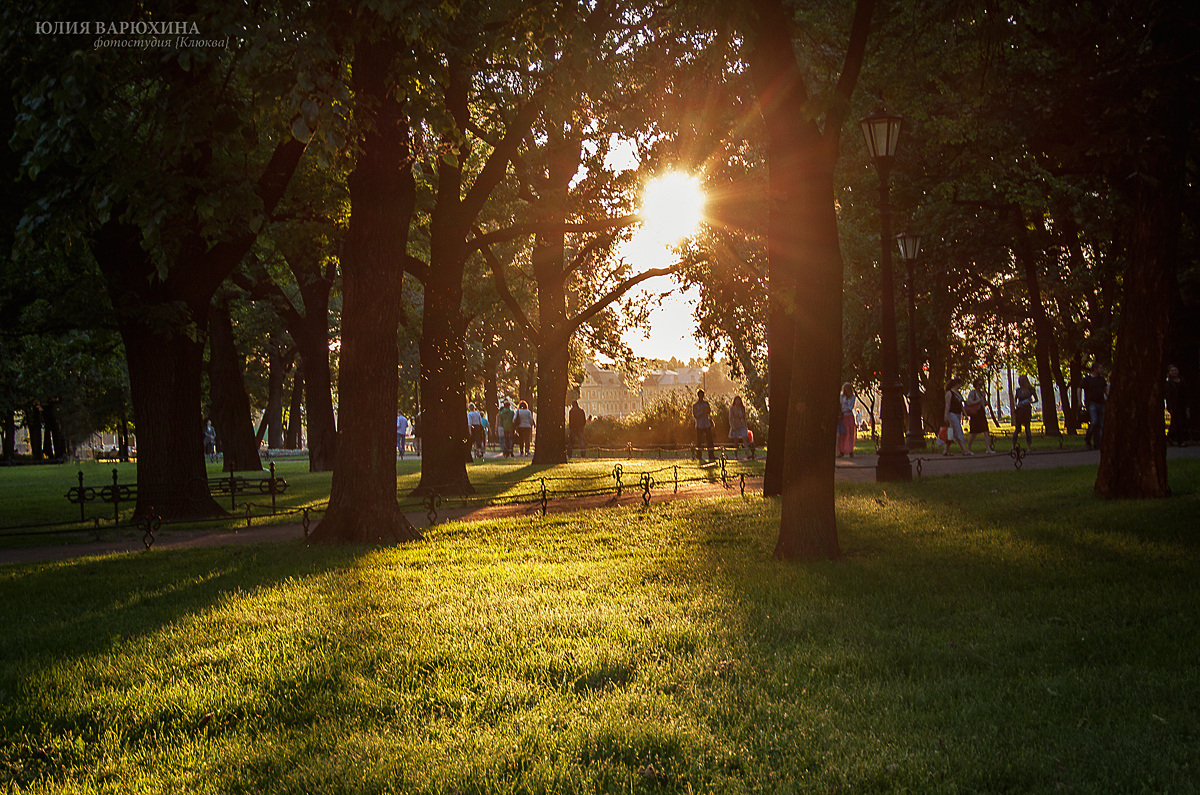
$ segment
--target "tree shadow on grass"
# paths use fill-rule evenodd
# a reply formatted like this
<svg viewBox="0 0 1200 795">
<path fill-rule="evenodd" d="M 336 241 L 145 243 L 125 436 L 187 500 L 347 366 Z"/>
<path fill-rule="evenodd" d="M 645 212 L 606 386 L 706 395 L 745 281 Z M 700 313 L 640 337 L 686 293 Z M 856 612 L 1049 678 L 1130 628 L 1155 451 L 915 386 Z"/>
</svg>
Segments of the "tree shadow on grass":
<svg viewBox="0 0 1200 795">
<path fill-rule="evenodd" d="M 274 585 L 288 578 L 315 574 L 348 564 L 368 552 L 369 548 L 336 548 L 316 557 L 299 544 L 274 544 L 121 554 L 26 566 L 9 566 L 0 571 L 0 624 L 6 627 L 2 656 L 55 660 L 86 655 L 112 647 L 114 642 L 143 638 L 176 621 L 208 609 L 232 592 L 244 592 Z"/>
</svg>

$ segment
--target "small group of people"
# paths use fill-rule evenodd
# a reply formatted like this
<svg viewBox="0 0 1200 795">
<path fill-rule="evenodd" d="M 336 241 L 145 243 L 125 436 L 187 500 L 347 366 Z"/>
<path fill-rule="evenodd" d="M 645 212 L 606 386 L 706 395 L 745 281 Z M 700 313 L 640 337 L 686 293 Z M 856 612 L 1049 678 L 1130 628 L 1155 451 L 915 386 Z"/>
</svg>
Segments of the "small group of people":
<svg viewBox="0 0 1200 795">
<path fill-rule="evenodd" d="M 944 436 L 939 432 L 939 441 L 944 442 L 943 456 L 950 455 L 950 444 L 957 443 L 962 454 L 967 455 L 975 455 L 971 448 L 976 438 L 982 434 L 985 444 L 985 452 L 990 455 L 995 453 L 987 415 L 988 401 L 982 378 L 975 378 L 965 399 L 960 391 L 963 381 L 958 378 L 951 378 L 947 384 L 944 399 Z M 965 414 L 969 422 L 966 432 L 970 434 L 969 439 L 965 438 L 962 420 Z M 1028 387 L 1028 380 L 1022 375 L 1023 386 Z M 1014 445 L 1015 443 L 1017 426 L 1014 426 Z M 1027 391 L 1032 395 L 1033 391 L 1030 387 Z"/>
<path fill-rule="evenodd" d="M 533 429 L 535 425 L 534 417 L 526 401 L 520 399 L 515 410 L 510 400 L 506 398 L 501 401 L 501 407 L 497 417 L 497 429 L 503 457 L 515 457 L 518 453 L 522 456 L 530 456 Z"/>
<path fill-rule="evenodd" d="M 697 392 L 697 399 L 692 408 L 696 431 L 696 455 L 700 463 L 704 463 L 703 451 L 707 450 L 708 464 L 715 464 L 717 459 L 714 452 L 713 423 L 711 405 L 705 396 L 704 390 L 700 388 Z M 729 408 L 729 439 L 736 444 L 735 459 L 741 461 L 741 451 L 744 446 L 749 460 L 754 459 L 753 435 L 748 427 L 745 407 L 740 394 L 733 398 Z"/>
</svg>

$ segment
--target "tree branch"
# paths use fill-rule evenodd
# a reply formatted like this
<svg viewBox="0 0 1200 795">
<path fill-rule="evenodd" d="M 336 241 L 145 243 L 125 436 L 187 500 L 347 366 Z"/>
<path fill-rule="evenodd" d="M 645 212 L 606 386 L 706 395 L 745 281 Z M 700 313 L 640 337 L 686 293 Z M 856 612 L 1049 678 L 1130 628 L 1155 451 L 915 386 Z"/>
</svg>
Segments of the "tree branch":
<svg viewBox="0 0 1200 795">
<path fill-rule="evenodd" d="M 850 100 L 861 70 L 875 4 L 875 0 L 857 0 L 848 46 L 841 73 L 834 94 L 842 100 L 833 104 L 826 118 L 824 135 L 828 141 L 837 141 L 846 116 L 851 106 Z"/>
<path fill-rule="evenodd" d="M 664 268 L 653 268 L 625 280 L 617 285 L 565 324 L 564 328 L 568 336 L 573 333 L 582 325 L 638 284 L 654 277 L 675 274 L 680 268 L 683 262 L 679 262 L 671 266 Z"/>
<path fill-rule="evenodd" d="M 508 288 L 504 273 L 504 266 L 495 256 L 490 247 L 485 245 L 480 250 L 493 274 L 497 292 L 503 301 L 512 313 L 518 324 L 524 331 L 525 338 L 535 346 L 541 344 L 541 336 L 539 332 L 533 325 Z"/>
<path fill-rule="evenodd" d="M 484 234 L 477 231 L 477 235 L 470 241 L 470 245 L 477 248 L 533 234 L 546 234 L 601 231 L 631 225 L 642 220 L 640 214 L 632 214 L 615 218 L 574 224 L 570 223 L 542 223 L 534 222 L 516 225 Z"/>
</svg>

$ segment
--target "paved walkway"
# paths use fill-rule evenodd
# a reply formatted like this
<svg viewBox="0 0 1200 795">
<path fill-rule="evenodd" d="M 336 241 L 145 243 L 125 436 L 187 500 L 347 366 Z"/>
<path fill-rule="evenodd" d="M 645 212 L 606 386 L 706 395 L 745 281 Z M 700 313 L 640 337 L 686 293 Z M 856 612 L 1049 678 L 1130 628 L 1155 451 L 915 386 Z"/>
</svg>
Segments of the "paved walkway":
<svg viewBox="0 0 1200 795">
<path fill-rule="evenodd" d="M 184 549 L 303 539 L 303 527 L 297 523 L 226 530 L 201 530 L 169 529 L 160 532 L 153 545 L 153 549 Z M 0 549 L 0 565 L 50 561 L 144 550 L 140 534 L 131 530 L 120 536 L 101 541 L 45 546 Z M 1004 453 L 945 456 L 930 452 L 910 454 L 916 475 L 919 461 L 920 477 L 1015 470 L 1015 459 Z M 1098 465 L 1100 452 L 1081 450 L 1035 450 L 1023 457 L 1021 469 L 1026 470 Z M 439 521 L 472 521 L 534 514 L 540 511 L 540 506 L 516 505 L 455 508 L 452 499 L 439 513 Z M 547 505 L 547 512 L 560 513 L 600 507 L 641 504 L 643 494 L 632 484 L 620 497 L 605 495 L 554 501 Z M 861 455 L 836 459 L 835 478 L 842 481 L 874 482 L 877 455 Z M 690 484 L 676 494 L 660 488 L 653 492 L 653 503 L 739 494 L 736 480 L 731 487 L 723 487 L 719 484 Z M 1200 458 L 1200 446 L 1168 449 L 1168 459 Z M 415 526 L 422 527 L 428 523 L 424 513 L 415 512 L 408 515 Z M 747 493 L 761 489 L 761 478 L 747 478 Z"/>
</svg>

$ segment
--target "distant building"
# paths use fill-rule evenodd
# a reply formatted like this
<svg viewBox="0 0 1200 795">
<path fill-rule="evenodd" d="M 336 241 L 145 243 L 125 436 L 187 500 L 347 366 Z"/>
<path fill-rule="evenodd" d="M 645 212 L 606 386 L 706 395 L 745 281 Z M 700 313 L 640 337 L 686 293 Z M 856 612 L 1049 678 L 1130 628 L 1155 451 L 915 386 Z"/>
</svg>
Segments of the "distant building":
<svg viewBox="0 0 1200 795">
<path fill-rule="evenodd" d="M 616 370 L 602 368 L 591 362 L 584 364 L 585 376 L 580 388 L 579 405 L 588 416 L 620 416 L 641 411 L 643 407 L 671 392 L 680 394 L 691 401 L 697 389 L 707 386 L 710 397 L 731 393 L 731 385 L 727 378 L 719 376 L 715 370 L 706 374 L 702 368 L 685 366 L 672 369 L 657 369 L 649 371 L 640 383 L 626 384 Z"/>
</svg>

